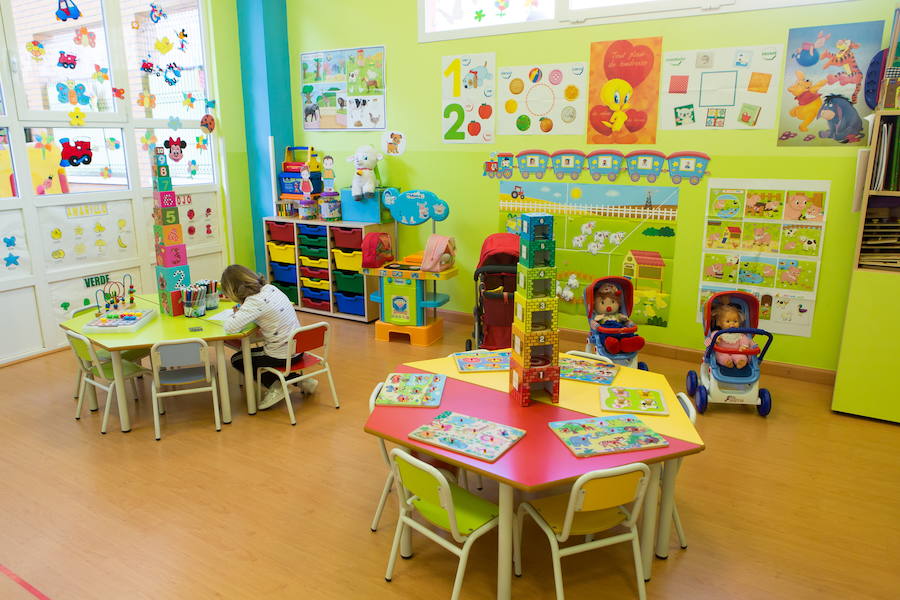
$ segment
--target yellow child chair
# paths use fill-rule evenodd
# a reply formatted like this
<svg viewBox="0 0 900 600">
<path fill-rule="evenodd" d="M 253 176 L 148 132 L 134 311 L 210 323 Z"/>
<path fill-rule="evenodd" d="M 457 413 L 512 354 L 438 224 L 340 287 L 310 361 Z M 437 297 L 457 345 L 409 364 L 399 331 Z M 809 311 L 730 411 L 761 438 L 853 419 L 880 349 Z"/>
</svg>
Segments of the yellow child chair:
<svg viewBox="0 0 900 600">
<path fill-rule="evenodd" d="M 141 348 L 139 349 L 134 349 L 121 352 L 122 359 L 138 363 L 150 354 L 150 348 Z M 94 304 L 75 310 L 72 314 L 72 318 L 77 317 L 89 312 L 94 312 L 98 310 L 98 305 Z M 102 362 L 107 362 L 111 360 L 110 353 L 102 349 L 95 349 L 98 357 Z M 82 375 L 80 371 L 77 374 L 75 387 L 74 398 L 79 399 Z M 95 407 L 90 410 L 96 410 Z"/>
<path fill-rule="evenodd" d="M 452 593 L 451 600 L 458 600 L 468 557 L 472 544 L 483 535 L 497 526 L 499 510 L 496 504 L 487 501 L 448 481 L 444 474 L 436 468 L 414 457 L 403 448 L 395 448 L 390 453 L 394 475 L 400 491 L 400 513 L 385 577 L 386 581 L 391 581 L 402 536 L 408 527 L 413 528 L 460 558 Z M 461 548 L 450 542 L 413 518 L 413 513 L 417 513 L 429 523 L 449 533 L 453 540 L 461 544 Z"/>
<path fill-rule="evenodd" d="M 257 369 L 257 380 L 256 385 L 257 399 L 257 405 L 261 402 L 263 389 L 261 378 L 263 373 L 268 372 L 277 376 L 283 388 L 285 401 L 292 426 L 297 424 L 289 394 L 288 385 L 297 385 L 303 381 L 324 373 L 327 377 L 333 396 L 335 408 L 340 409 L 339 402 L 331 373 L 330 365 L 327 361 L 329 348 L 329 325 L 325 321 L 300 327 L 292 332 L 293 348 L 291 355 L 286 359 L 285 367 L 261 367 Z M 285 374 L 298 373 L 297 377 L 286 381 Z M 310 350 L 321 348 L 321 355 L 315 354 Z M 298 359 L 292 360 L 290 356 L 302 354 Z M 306 371 L 314 367 L 319 367 L 316 371 Z"/>
<path fill-rule="evenodd" d="M 78 393 L 78 401 L 76 407 L 76 420 L 80 419 L 86 386 L 91 385 L 108 393 L 101 426 L 101 433 L 105 435 L 111 406 L 115 397 L 116 389 L 112 364 L 110 361 L 102 361 L 93 346 L 87 338 L 70 330 L 64 331 L 77 358 L 81 380 Z M 123 376 L 126 381 L 131 380 L 137 397 L 139 389 L 132 379 L 150 372 L 137 364 L 127 360 L 122 360 L 122 366 Z M 103 379 L 106 383 L 101 383 L 98 379 Z"/>
<path fill-rule="evenodd" d="M 632 544 L 639 598 L 646 600 L 641 553 L 636 525 L 644 499 L 650 472 L 649 468 L 642 462 L 586 473 L 576 480 L 570 493 L 546 497 L 522 503 L 517 510 L 517 521 L 513 532 L 515 575 L 522 576 L 522 532 L 525 514 L 530 515 L 546 534 L 551 546 L 557 600 L 564 600 L 561 566 L 562 557 L 628 541 Z M 625 527 L 626 532 L 595 540 L 592 535 L 612 529 L 617 526 Z M 567 541 L 571 535 L 586 536 L 586 542 L 560 549 L 559 543 Z"/>
<path fill-rule="evenodd" d="M 216 373 L 209 358 L 209 347 L 203 339 L 192 338 L 174 341 L 158 342 L 151 347 L 151 359 L 153 376 L 152 393 L 152 401 L 155 438 L 158 442 L 161 438 L 159 416 L 165 413 L 164 399 L 171 396 L 192 394 L 200 392 L 211 392 L 213 404 L 216 431 L 221 431 L 220 407 L 218 398 Z M 207 384 L 200 387 L 184 388 L 180 386 L 199 384 Z M 162 385 L 177 388 L 166 391 L 161 391 Z"/>
</svg>

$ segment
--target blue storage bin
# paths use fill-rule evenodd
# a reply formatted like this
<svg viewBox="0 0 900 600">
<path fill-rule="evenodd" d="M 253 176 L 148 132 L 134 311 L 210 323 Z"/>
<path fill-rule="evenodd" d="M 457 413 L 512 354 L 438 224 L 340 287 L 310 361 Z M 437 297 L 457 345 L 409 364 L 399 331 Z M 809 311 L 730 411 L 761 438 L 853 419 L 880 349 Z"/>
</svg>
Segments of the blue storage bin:
<svg viewBox="0 0 900 600">
<path fill-rule="evenodd" d="M 382 203 L 382 197 L 383 193 L 386 188 L 382 187 L 376 188 L 375 197 L 370 199 L 364 199 L 357 201 L 353 199 L 351 188 L 345 187 L 340 190 L 341 210 L 342 221 L 348 221 L 368 223 L 386 223 L 394 221 L 389 211 Z"/>
<path fill-rule="evenodd" d="M 326 226 L 322 225 L 311 225 L 300 223 L 299 226 L 299 233 L 304 235 L 311 236 L 323 236 L 327 235 L 327 230 Z"/>
<path fill-rule="evenodd" d="M 316 289 L 314 288 L 302 287 L 302 296 L 309 299 L 317 301 L 322 301 L 329 302 L 329 290 Z"/>
<path fill-rule="evenodd" d="M 293 264 L 287 264 L 272 262 L 271 265 L 274 280 L 283 283 L 288 283 L 296 285 L 298 283 L 297 274 L 297 267 Z"/>
<path fill-rule="evenodd" d="M 299 173 L 295 172 L 284 172 L 279 175 L 280 183 L 281 193 L 294 194 L 301 194 L 301 185 L 302 179 Z M 312 172 L 310 175 L 310 181 L 312 185 L 312 193 L 317 194 L 321 194 L 324 188 L 322 178 L 320 172 Z"/>
<path fill-rule="evenodd" d="M 338 312 L 363 316 L 365 315 L 365 300 L 363 295 L 357 294 L 352 294 L 340 292 L 334 292 L 334 296 Z"/>
</svg>

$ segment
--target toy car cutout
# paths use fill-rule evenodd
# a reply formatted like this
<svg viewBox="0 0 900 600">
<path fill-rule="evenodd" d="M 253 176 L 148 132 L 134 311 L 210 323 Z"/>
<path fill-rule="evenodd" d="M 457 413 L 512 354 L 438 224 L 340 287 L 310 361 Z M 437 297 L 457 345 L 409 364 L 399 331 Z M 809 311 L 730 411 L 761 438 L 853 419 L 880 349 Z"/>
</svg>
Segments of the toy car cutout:
<svg viewBox="0 0 900 600">
<path fill-rule="evenodd" d="M 91 142 L 88 140 L 78 140 L 72 141 L 68 138 L 62 138 L 59 140 L 62 147 L 60 165 L 62 167 L 86 165 L 91 163 L 92 157 Z"/>
<path fill-rule="evenodd" d="M 58 0 L 58 9 L 55 14 L 56 19 L 64 22 L 70 19 L 77 20 L 81 15 L 80 11 L 72 0 Z"/>
</svg>

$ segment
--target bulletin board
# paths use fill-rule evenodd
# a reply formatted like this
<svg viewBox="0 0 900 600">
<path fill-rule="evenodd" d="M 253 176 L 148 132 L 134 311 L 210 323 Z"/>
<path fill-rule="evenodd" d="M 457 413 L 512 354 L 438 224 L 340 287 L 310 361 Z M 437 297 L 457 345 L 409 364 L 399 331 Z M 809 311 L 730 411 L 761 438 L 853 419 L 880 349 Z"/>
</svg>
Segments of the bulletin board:
<svg viewBox="0 0 900 600">
<path fill-rule="evenodd" d="M 308 130 L 382 130 L 386 128 L 386 107 L 385 50 L 384 45 L 301 53 L 300 87 L 303 107 L 303 129 Z"/>
<path fill-rule="evenodd" d="M 775 333 L 811 337 L 821 259 L 823 249 L 830 182 L 821 180 L 711 179 L 708 183 L 705 232 L 702 250 L 698 318 L 702 321 L 703 305 L 713 293 L 730 290 L 741 290 L 753 293 L 760 300 L 760 327 Z"/>
<path fill-rule="evenodd" d="M 780 74 L 783 58 L 783 46 L 748 46 L 669 52 L 664 55 L 660 99 L 660 129 L 683 130 L 730 129 L 772 129 L 775 125 L 778 106 Z"/>
</svg>

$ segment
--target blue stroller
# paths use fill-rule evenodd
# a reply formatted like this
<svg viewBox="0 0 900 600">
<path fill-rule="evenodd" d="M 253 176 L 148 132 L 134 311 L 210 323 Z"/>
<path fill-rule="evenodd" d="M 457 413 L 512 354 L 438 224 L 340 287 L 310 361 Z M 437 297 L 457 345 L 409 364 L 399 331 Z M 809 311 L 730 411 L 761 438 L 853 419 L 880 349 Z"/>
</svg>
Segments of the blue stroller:
<svg viewBox="0 0 900 600">
<path fill-rule="evenodd" d="M 704 413 L 709 402 L 756 405 L 759 414 L 764 417 L 771 411 L 772 401 L 769 391 L 759 387 L 760 367 L 774 337 L 771 333 L 758 328 L 759 316 L 759 302 L 753 294 L 746 292 L 730 291 L 713 294 L 704 307 L 704 326 L 706 336 L 711 335 L 698 373 L 692 370 L 687 373 L 687 393 L 694 398 L 698 413 Z M 757 346 L 745 349 L 724 346 L 725 339 L 719 342 L 719 337 L 734 334 L 749 336 L 765 336 L 767 340 L 762 350 Z M 744 319 L 738 328 L 720 329 L 715 321 L 716 312 L 724 308 L 735 308 Z M 746 355 L 746 365 L 725 366 L 719 363 L 716 354 L 732 357 Z"/>
<path fill-rule="evenodd" d="M 594 309 L 596 297 L 601 294 L 601 288 L 605 289 L 612 297 L 612 301 L 618 305 L 617 312 L 630 317 L 633 307 L 633 286 L 631 280 L 623 277 L 604 277 L 596 280 L 585 288 L 584 298 L 589 330 L 585 352 L 594 353 L 604 356 L 616 364 L 648 371 L 649 367 L 646 363 L 637 359 L 638 352 L 644 345 L 644 339 L 637 335 L 637 326 L 624 324 L 613 319 L 597 321 Z"/>
</svg>

